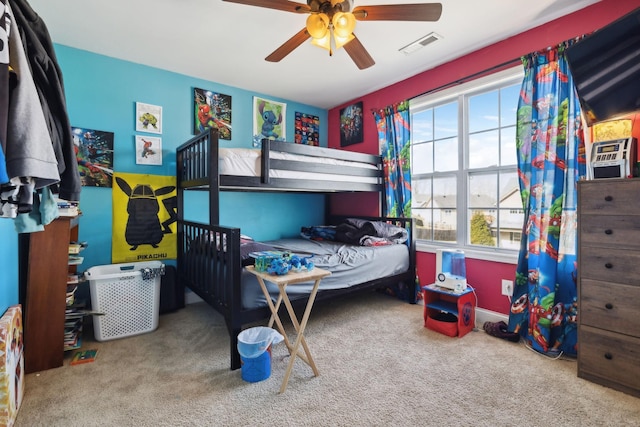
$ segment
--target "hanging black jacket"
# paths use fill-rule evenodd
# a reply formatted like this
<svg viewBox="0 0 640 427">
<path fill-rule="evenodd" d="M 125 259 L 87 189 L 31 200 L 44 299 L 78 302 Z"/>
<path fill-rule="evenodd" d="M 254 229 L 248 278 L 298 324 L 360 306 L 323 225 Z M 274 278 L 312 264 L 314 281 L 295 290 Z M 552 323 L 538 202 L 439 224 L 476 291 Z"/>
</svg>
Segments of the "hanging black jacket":
<svg viewBox="0 0 640 427">
<path fill-rule="evenodd" d="M 59 192 L 58 196 L 63 199 L 73 201 L 79 201 L 81 188 L 81 184 L 73 142 L 71 127 L 67 112 L 62 73 L 59 67 L 51 39 L 45 23 L 31 7 L 26 0 L 8 0 L 20 31 L 25 51 L 27 55 L 33 78 L 47 123 L 58 163 L 58 168 L 60 175 Z"/>
</svg>

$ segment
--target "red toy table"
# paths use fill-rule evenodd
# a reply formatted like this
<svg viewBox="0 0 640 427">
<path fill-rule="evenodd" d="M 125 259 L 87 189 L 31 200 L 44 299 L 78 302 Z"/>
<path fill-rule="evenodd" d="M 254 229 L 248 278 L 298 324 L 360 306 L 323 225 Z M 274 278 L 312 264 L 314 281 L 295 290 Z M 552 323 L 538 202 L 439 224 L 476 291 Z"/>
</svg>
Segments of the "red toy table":
<svg viewBox="0 0 640 427">
<path fill-rule="evenodd" d="M 452 337 L 456 336 L 461 337 L 465 335 L 473 329 L 475 325 L 475 295 L 471 286 L 461 293 L 457 293 L 432 285 L 422 286 L 424 306 L 424 317 L 425 327 Z"/>
</svg>

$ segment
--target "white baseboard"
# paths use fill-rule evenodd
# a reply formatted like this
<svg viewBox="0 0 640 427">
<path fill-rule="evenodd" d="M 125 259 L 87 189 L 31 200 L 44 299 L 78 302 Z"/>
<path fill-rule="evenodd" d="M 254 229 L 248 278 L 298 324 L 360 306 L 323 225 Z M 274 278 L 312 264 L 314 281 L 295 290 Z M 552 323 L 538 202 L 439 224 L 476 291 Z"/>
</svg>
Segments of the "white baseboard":
<svg viewBox="0 0 640 427">
<path fill-rule="evenodd" d="M 476 311 L 476 327 L 481 328 L 485 322 L 496 322 L 503 321 L 508 324 L 508 315 L 501 313 L 480 308 L 476 308 L 475 313 Z"/>
</svg>

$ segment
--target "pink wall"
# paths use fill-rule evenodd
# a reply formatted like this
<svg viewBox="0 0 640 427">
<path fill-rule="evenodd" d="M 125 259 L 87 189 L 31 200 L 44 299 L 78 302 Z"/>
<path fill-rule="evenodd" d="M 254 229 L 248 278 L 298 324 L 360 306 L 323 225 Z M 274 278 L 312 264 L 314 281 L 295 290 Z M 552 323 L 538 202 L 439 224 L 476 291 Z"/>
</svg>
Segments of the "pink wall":
<svg viewBox="0 0 640 427">
<path fill-rule="evenodd" d="M 377 130 L 373 116 L 369 112 L 425 93 L 453 82 L 484 71 L 501 64 L 513 61 L 514 66 L 522 55 L 551 46 L 563 41 L 598 29 L 639 7 L 638 0 L 601 0 L 600 2 L 569 15 L 509 38 L 380 90 L 366 95 L 329 110 L 328 121 L 329 147 L 339 148 L 339 109 L 358 101 L 363 101 L 364 115 L 363 143 L 347 146 L 347 150 L 378 154 Z M 507 314 L 509 310 L 509 300 L 501 294 L 501 279 L 513 280 L 515 276 L 515 265 L 477 260 L 467 258 L 467 274 L 469 283 L 476 289 L 479 307 Z M 423 284 L 430 283 L 435 279 L 435 254 L 419 252 L 417 257 L 419 278 Z M 344 207 L 353 203 L 364 203 L 347 195 L 336 204 L 332 198 L 332 206 L 340 205 Z M 365 203 L 367 211 L 377 204 L 376 200 Z"/>
</svg>

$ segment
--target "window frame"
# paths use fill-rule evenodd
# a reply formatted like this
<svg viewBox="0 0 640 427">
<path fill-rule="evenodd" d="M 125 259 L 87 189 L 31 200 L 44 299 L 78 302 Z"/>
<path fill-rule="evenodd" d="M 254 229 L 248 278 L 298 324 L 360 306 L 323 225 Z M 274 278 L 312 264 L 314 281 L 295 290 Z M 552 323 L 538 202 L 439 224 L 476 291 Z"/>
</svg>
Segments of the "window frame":
<svg viewBox="0 0 640 427">
<path fill-rule="evenodd" d="M 418 96 L 410 100 L 410 111 L 412 115 L 426 109 L 434 108 L 454 101 L 458 103 L 458 170 L 454 171 L 440 172 L 434 171 L 416 176 L 430 177 L 434 178 L 448 176 L 455 176 L 457 181 L 456 204 L 456 243 L 420 239 L 416 241 L 416 246 L 419 251 L 435 253 L 437 248 L 454 248 L 464 250 L 467 257 L 484 260 L 516 264 L 518 257 L 518 250 L 468 244 L 469 228 L 469 187 L 468 182 L 470 175 L 481 173 L 499 173 L 508 171 L 511 167 L 501 166 L 469 169 L 469 141 L 468 98 L 475 95 L 521 83 L 524 77 L 524 68 L 518 65 L 514 67 L 452 87 L 439 91 Z M 414 176 L 412 171 L 412 182 Z"/>
</svg>

